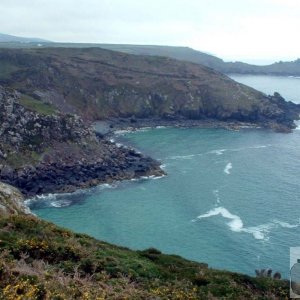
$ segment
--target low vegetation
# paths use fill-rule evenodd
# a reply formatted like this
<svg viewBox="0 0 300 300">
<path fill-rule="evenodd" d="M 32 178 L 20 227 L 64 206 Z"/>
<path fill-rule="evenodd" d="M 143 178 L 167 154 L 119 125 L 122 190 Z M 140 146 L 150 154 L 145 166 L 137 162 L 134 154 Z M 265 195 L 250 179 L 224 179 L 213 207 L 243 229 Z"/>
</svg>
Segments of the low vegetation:
<svg viewBox="0 0 300 300">
<path fill-rule="evenodd" d="M 77 114 L 85 119 L 92 121 L 111 118 L 139 118 L 160 119 L 178 121 L 185 119 L 194 120 L 207 120 L 255 123 L 260 126 L 282 131 L 290 131 L 295 125 L 293 121 L 298 118 L 300 109 L 297 105 L 285 102 L 281 97 L 268 96 L 251 88 L 236 82 L 224 75 L 201 65 L 157 56 L 149 56 L 131 55 L 119 52 L 114 52 L 99 48 L 49 48 L 45 49 L 0 49 L 0 65 L 7 66 L 2 73 L 0 68 L 0 84 L 8 88 L 12 88 L 27 96 L 23 96 L 21 104 L 42 114 L 50 114 L 57 110 L 63 113 Z"/>
<path fill-rule="evenodd" d="M 207 265 L 186 260 L 178 256 L 172 255 L 166 255 L 155 249 L 149 249 L 142 251 L 135 251 L 111 245 L 94 239 L 86 235 L 74 233 L 33 217 L 19 215 L 0 218 L 0 299 L 147 299 L 288 299 L 288 282 L 265 277 L 256 278 L 231 272 L 210 269 Z"/>
<path fill-rule="evenodd" d="M 19 100 L 21 105 L 32 111 L 36 112 L 40 114 L 47 115 L 51 115 L 56 113 L 57 112 L 55 108 L 53 107 L 48 103 L 44 103 L 31 97 L 26 95 L 22 95 Z"/>
</svg>

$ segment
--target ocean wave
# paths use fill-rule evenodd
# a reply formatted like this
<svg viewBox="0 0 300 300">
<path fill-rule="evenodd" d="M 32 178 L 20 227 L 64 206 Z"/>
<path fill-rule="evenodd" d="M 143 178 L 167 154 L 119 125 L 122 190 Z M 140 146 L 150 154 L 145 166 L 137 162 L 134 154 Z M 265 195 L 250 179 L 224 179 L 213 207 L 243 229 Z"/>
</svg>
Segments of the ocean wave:
<svg viewBox="0 0 300 300">
<path fill-rule="evenodd" d="M 67 201 L 69 200 L 62 200 L 58 201 L 54 201 L 50 202 L 50 206 L 58 208 L 67 207 L 71 205 L 72 203 L 72 201 L 71 200 Z"/>
<path fill-rule="evenodd" d="M 228 175 L 232 174 L 230 172 L 230 171 L 233 167 L 231 162 L 227 163 L 227 164 L 224 169 L 224 173 L 226 173 Z"/>
<path fill-rule="evenodd" d="M 279 225 L 283 228 L 295 228 L 299 227 L 299 223 L 297 224 L 291 224 L 287 222 L 281 221 L 274 219 L 276 220 L 273 220 L 274 223 Z"/>
<path fill-rule="evenodd" d="M 291 224 L 287 222 L 277 220 L 273 220 L 272 222 L 267 223 L 249 227 L 244 227 L 243 221 L 239 216 L 232 213 L 223 207 L 219 206 L 211 210 L 204 214 L 198 216 L 197 219 L 192 220 L 192 222 L 196 222 L 198 218 L 199 219 L 207 218 L 219 215 L 226 219 L 229 219 L 230 221 L 226 223 L 231 231 L 239 233 L 248 233 L 252 235 L 255 239 L 260 240 L 269 240 L 269 234 L 272 229 L 280 227 L 285 228 L 297 228 L 300 224 Z"/>
<path fill-rule="evenodd" d="M 70 193 L 53 193 L 38 195 L 32 198 L 27 199 L 24 201 L 26 205 L 32 209 L 39 207 L 54 207 L 59 208 L 69 206 L 77 202 L 77 203 L 81 201 L 83 195 L 90 195 L 96 193 L 105 189 L 114 188 L 118 185 L 114 184 L 109 184 L 105 183 L 88 189 L 80 189 Z"/>
<path fill-rule="evenodd" d="M 205 154 L 209 154 L 222 155 L 226 152 L 235 152 L 244 151 L 250 149 L 260 149 L 270 147 L 273 145 L 271 144 L 267 144 L 265 145 L 255 145 L 247 147 L 227 149 L 215 149 L 210 151 Z"/>
<path fill-rule="evenodd" d="M 151 175 L 149 176 L 142 176 L 141 179 L 147 180 L 151 179 L 155 180 L 160 179 L 166 176 L 166 175 L 157 176 L 155 175 Z"/>
</svg>

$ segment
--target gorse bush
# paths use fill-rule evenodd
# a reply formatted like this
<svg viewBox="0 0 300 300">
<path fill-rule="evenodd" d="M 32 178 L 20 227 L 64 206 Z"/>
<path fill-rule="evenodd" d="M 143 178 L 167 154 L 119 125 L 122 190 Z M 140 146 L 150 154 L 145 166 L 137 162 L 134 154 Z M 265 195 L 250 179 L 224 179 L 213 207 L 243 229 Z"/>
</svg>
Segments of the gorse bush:
<svg viewBox="0 0 300 300">
<path fill-rule="evenodd" d="M 175 299 L 182 300 L 205 299 L 286 299 L 288 294 L 288 282 L 280 280 L 275 280 L 270 277 L 260 277 L 254 278 L 246 275 L 209 269 L 207 265 L 186 260 L 176 255 L 167 255 L 153 248 L 142 251 L 133 251 L 98 241 L 84 234 L 76 234 L 34 217 L 18 216 L 13 216 L 6 218 L 0 218 L 0 299 L 92 299 Z"/>
</svg>

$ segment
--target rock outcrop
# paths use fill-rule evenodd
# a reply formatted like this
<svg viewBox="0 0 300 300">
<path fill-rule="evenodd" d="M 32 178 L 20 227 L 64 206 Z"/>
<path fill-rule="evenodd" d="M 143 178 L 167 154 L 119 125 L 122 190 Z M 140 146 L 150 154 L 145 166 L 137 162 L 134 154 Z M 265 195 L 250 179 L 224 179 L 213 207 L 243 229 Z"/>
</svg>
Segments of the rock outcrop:
<svg viewBox="0 0 300 300">
<path fill-rule="evenodd" d="M 82 119 L 75 115 L 68 114 L 66 115 L 42 115 L 36 112 L 28 110 L 19 103 L 20 94 L 15 91 L 9 91 L 0 86 L 0 139 L 1 143 L 0 148 L 0 157 L 5 158 L 10 154 L 14 153 L 18 153 L 23 150 L 29 150 L 39 152 L 43 151 L 44 148 L 53 145 L 54 142 L 63 142 L 67 141 L 75 143 L 95 142 L 96 138 L 90 127 L 84 126 Z"/>
<path fill-rule="evenodd" d="M 23 196 L 20 191 L 13 187 L 7 184 L 0 182 L 0 217 L 11 215 L 21 215 L 25 214 L 26 215 L 30 215 L 31 213 L 29 208 L 24 204 L 24 200 Z"/>
<path fill-rule="evenodd" d="M 141 176 L 159 175 L 163 174 L 158 162 L 148 157 L 144 156 L 129 148 L 121 147 L 103 138 L 98 138 L 90 127 L 84 125 L 82 119 L 77 116 L 67 114 L 51 115 L 44 115 L 31 111 L 20 104 L 18 93 L 0 87 L 0 180 L 19 188 L 24 195 L 33 196 L 37 194 L 57 192 L 69 192 L 77 189 L 115 180 L 130 179 Z"/>
</svg>

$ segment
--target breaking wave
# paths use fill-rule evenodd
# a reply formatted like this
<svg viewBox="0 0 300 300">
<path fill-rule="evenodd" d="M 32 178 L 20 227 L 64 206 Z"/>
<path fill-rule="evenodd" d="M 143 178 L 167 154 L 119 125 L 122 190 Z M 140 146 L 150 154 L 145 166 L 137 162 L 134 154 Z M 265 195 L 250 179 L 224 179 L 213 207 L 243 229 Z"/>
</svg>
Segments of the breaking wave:
<svg viewBox="0 0 300 300">
<path fill-rule="evenodd" d="M 59 208 L 71 206 L 73 204 L 80 203 L 87 196 L 109 188 L 115 188 L 117 184 L 102 184 L 97 186 L 87 189 L 78 190 L 74 192 L 70 193 L 51 193 L 42 195 L 38 195 L 32 198 L 28 199 L 24 201 L 27 206 L 32 209 L 42 208 L 49 207 Z"/>
<path fill-rule="evenodd" d="M 276 219 L 271 222 L 255 226 L 249 227 L 245 227 L 241 218 L 237 215 L 233 214 L 223 207 L 219 206 L 211 210 L 204 214 L 198 216 L 197 219 L 191 220 L 194 222 L 200 219 L 208 218 L 219 215 L 224 218 L 230 220 L 226 223 L 232 232 L 240 232 L 252 234 L 255 239 L 260 240 L 269 240 L 269 234 L 271 230 L 279 227 L 286 228 L 297 228 L 300 224 L 292 224 L 285 222 L 277 220 Z"/>
<path fill-rule="evenodd" d="M 269 144 L 265 145 L 255 145 L 247 147 L 238 148 L 226 149 L 218 149 L 212 150 L 206 153 L 209 154 L 222 155 L 226 152 L 237 152 L 246 150 L 251 149 L 260 149 L 270 147 L 272 146 L 272 144 Z"/>
<path fill-rule="evenodd" d="M 226 173 L 228 175 L 232 174 L 230 172 L 230 171 L 233 167 L 232 168 L 232 163 L 231 162 L 227 163 L 227 164 L 224 169 L 224 173 Z"/>
</svg>

